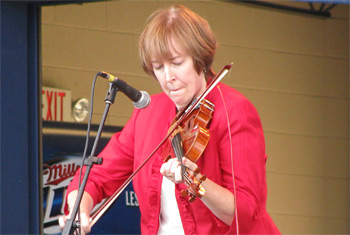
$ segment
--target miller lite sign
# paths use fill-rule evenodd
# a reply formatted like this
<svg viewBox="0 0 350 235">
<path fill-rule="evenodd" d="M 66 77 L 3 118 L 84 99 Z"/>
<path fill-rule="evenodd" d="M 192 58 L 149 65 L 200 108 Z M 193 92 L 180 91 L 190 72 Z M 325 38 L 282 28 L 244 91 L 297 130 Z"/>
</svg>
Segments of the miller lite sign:
<svg viewBox="0 0 350 235">
<path fill-rule="evenodd" d="M 43 87 L 42 90 L 42 119 L 48 121 L 65 121 L 69 122 L 72 121 L 71 108 L 72 110 L 71 103 L 72 105 L 71 96 L 71 91 L 67 90 L 59 89 L 55 88 Z"/>
<path fill-rule="evenodd" d="M 58 222 L 59 217 L 64 214 L 64 209 L 66 193 L 67 188 L 72 179 L 76 172 L 76 171 L 80 169 L 81 160 L 81 156 L 69 155 L 59 155 L 53 159 L 48 161 L 43 164 L 43 185 L 44 199 L 43 197 L 44 205 L 44 234 L 60 234 L 61 232 Z"/>
<path fill-rule="evenodd" d="M 70 154 L 59 154 L 48 157 L 51 159 L 44 162 L 43 167 L 43 188 L 44 230 L 44 234 L 61 234 L 62 232 L 58 222 L 60 216 L 64 215 L 64 206 L 66 202 L 66 194 L 68 186 L 75 174 L 80 168 L 82 157 L 83 156 Z M 105 214 L 93 228 L 92 233 L 117 233 L 140 234 L 140 230 L 139 225 L 140 215 L 138 207 L 139 205 L 136 195 L 133 189 L 132 185 L 128 185 L 124 193 L 124 200 L 121 198 L 115 202 L 111 209 Z M 103 201 L 94 207 L 93 211 L 97 210 L 104 202 Z M 130 218 L 127 223 L 122 219 Z"/>
</svg>

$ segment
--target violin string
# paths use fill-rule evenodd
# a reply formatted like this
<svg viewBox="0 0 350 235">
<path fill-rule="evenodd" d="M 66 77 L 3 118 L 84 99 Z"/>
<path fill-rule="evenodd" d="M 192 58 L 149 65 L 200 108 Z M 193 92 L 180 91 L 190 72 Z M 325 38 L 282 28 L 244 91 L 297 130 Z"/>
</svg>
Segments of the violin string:
<svg viewBox="0 0 350 235">
<path fill-rule="evenodd" d="M 182 176 L 186 184 L 189 185 L 191 184 L 191 180 L 189 176 L 187 170 L 186 172 L 185 167 L 182 162 L 182 158 L 181 160 L 183 153 L 182 155 L 183 151 L 182 146 L 179 134 L 177 134 L 173 139 L 174 142 L 173 145 L 176 157 L 177 157 L 181 164 L 181 166 Z"/>
<path fill-rule="evenodd" d="M 177 134 L 176 134 L 172 140 L 172 146 L 173 146 L 176 157 L 177 157 L 181 164 L 182 176 L 184 180 L 185 184 L 190 185 L 194 182 L 193 181 L 186 170 L 185 167 L 182 162 L 183 150 L 181 138 L 179 133 Z M 199 193 L 194 191 L 192 188 L 193 187 L 187 187 L 189 188 L 188 192 L 189 191 L 191 195 L 198 195 Z"/>
<path fill-rule="evenodd" d="M 182 158 L 184 154 L 183 151 L 183 147 L 180 135 L 181 134 L 177 133 L 172 140 L 172 144 L 174 149 L 175 155 L 179 161 L 181 165 L 181 172 L 183 177 L 185 173 L 185 169 L 184 166 L 182 162 Z"/>
<path fill-rule="evenodd" d="M 186 166 L 183 165 L 182 160 L 183 154 L 184 156 L 183 149 L 183 145 L 181 139 L 181 137 L 179 133 L 178 133 L 173 137 L 172 141 L 172 145 L 174 150 L 175 155 L 180 162 L 181 166 L 182 176 L 185 183 L 188 187 L 187 186 L 187 191 L 189 194 L 191 198 L 201 196 L 200 192 L 199 194 L 200 189 L 199 185 L 201 184 L 199 183 L 194 183 L 192 176 L 195 177 L 195 175 L 190 175 L 186 169 Z M 195 189 L 191 186 L 195 185 Z"/>
</svg>

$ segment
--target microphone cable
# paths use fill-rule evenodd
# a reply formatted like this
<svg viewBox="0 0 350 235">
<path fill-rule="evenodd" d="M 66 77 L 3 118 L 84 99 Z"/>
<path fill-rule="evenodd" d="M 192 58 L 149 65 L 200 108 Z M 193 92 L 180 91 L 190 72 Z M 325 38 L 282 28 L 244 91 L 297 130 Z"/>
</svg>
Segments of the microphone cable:
<svg viewBox="0 0 350 235">
<path fill-rule="evenodd" d="M 92 118 L 93 110 L 94 96 L 96 81 L 99 75 L 99 73 L 97 73 L 94 78 L 92 84 L 90 99 L 90 106 L 88 123 L 87 128 L 86 137 L 83 155 L 82 158 L 81 166 L 79 172 L 78 191 L 81 187 L 81 180 L 84 163 L 85 162 L 87 157 L 86 158 L 89 142 L 90 134 Z M 80 215 L 80 204 L 77 212 L 77 216 L 78 218 L 77 220 L 81 225 L 80 220 L 81 220 Z M 79 226 L 79 234 L 81 234 L 81 226 Z M 82 195 L 82 197 L 81 200 L 83 197 Z"/>
</svg>

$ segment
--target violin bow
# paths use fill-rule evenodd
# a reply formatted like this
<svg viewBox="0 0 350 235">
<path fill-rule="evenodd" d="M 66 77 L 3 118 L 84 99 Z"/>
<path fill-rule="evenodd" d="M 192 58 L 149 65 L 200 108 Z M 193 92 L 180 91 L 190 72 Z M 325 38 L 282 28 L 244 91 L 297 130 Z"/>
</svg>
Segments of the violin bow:
<svg viewBox="0 0 350 235">
<path fill-rule="evenodd" d="M 180 117 L 176 123 L 166 136 L 152 152 L 144 161 L 125 181 L 109 198 L 107 198 L 103 204 L 91 214 L 90 224 L 91 228 L 99 219 L 109 208 L 115 201 L 119 197 L 122 192 L 129 184 L 133 180 L 135 176 L 139 171 L 149 160 L 155 153 L 164 143 L 177 128 L 182 121 L 194 110 L 197 106 L 209 93 L 222 79 L 229 71 L 232 67 L 232 63 L 224 66 L 221 70 L 215 77 L 211 82 L 204 93 L 197 99 L 195 103 L 189 106 Z"/>
</svg>

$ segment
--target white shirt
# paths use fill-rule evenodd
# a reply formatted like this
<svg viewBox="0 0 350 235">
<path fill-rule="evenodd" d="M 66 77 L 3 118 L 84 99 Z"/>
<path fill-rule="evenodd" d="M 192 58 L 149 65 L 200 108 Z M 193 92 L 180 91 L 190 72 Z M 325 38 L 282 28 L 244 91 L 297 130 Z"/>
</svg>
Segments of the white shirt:
<svg viewBox="0 0 350 235">
<path fill-rule="evenodd" d="M 175 196 L 175 184 L 164 176 L 163 176 L 161 192 L 161 203 L 160 220 L 160 224 L 158 232 L 158 235 L 165 235 L 173 234 L 175 235 L 184 234 L 184 232 L 179 211 L 177 203 Z"/>
</svg>

